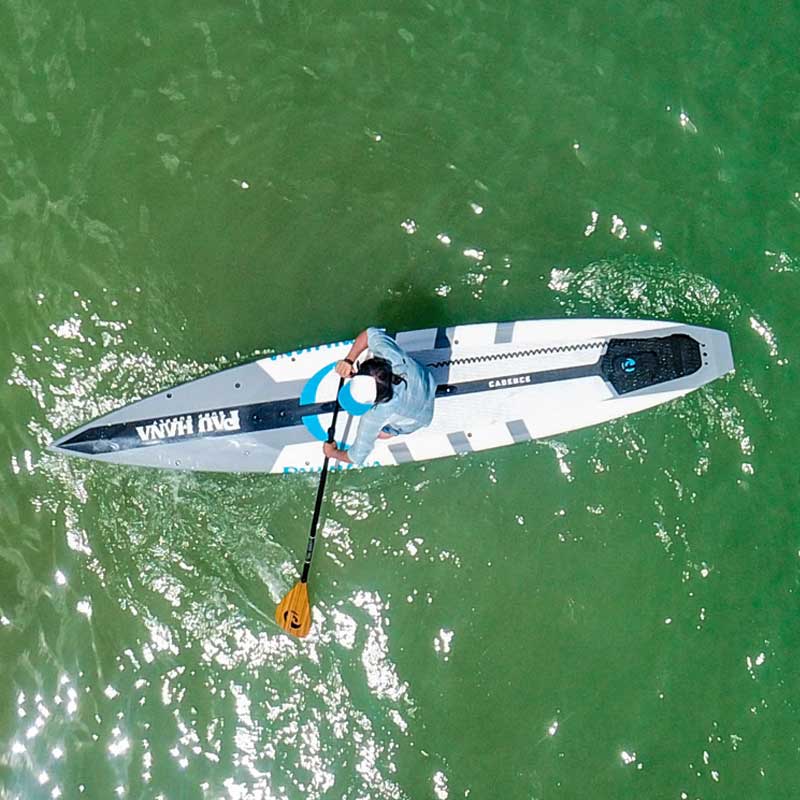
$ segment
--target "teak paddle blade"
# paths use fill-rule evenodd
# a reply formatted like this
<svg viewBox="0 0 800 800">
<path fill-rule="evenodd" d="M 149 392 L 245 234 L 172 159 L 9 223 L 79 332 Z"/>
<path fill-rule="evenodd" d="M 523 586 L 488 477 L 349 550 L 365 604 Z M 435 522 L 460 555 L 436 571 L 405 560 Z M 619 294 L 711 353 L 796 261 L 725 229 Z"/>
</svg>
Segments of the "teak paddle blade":
<svg viewBox="0 0 800 800">
<path fill-rule="evenodd" d="M 275 618 L 278 625 L 289 634 L 301 638 L 305 637 L 309 632 L 311 625 L 311 610 L 309 602 L 307 583 L 299 580 L 286 595 L 276 609 Z"/>
</svg>

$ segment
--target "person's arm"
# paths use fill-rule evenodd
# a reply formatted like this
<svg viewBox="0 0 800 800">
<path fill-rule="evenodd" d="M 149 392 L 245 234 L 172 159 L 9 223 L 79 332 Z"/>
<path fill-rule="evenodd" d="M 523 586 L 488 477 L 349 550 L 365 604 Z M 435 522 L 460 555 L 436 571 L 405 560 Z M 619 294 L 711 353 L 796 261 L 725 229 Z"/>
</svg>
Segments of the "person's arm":
<svg viewBox="0 0 800 800">
<path fill-rule="evenodd" d="M 396 340 L 382 329 L 371 327 L 366 330 L 367 336 L 367 345 L 373 356 L 380 357 L 390 362 L 393 373 L 402 375 L 406 368 L 409 355 L 397 344 Z"/>
<path fill-rule="evenodd" d="M 355 371 L 354 364 L 357 359 L 368 347 L 368 331 L 364 329 L 356 338 L 353 343 L 347 356 L 343 359 L 337 362 L 335 370 L 341 377 L 350 378 Z"/>
</svg>

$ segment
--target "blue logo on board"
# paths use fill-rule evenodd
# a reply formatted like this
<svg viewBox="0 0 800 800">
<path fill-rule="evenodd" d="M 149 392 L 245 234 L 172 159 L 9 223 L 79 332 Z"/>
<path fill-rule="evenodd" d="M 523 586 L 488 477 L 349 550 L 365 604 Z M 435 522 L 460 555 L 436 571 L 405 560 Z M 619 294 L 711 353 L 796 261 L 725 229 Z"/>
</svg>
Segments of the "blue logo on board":
<svg viewBox="0 0 800 800">
<path fill-rule="evenodd" d="M 318 397 L 319 388 L 326 377 L 334 370 L 336 363 L 335 361 L 316 372 L 305 385 L 300 395 L 299 402 L 301 406 L 313 404 L 321 401 Z M 339 402 L 342 409 L 352 416 L 360 416 L 366 413 L 372 406 L 360 403 L 351 396 L 350 383 L 346 383 L 339 395 Z M 327 432 L 320 420 L 320 415 L 308 415 L 301 418 L 302 422 L 311 434 L 318 440 L 323 442 L 327 440 Z M 338 445 L 340 449 L 346 449 L 350 446 L 340 442 Z"/>
<path fill-rule="evenodd" d="M 627 373 L 631 373 L 635 372 L 636 368 L 636 360 L 631 357 L 626 357 L 621 363 L 621 367 L 623 371 Z"/>
</svg>

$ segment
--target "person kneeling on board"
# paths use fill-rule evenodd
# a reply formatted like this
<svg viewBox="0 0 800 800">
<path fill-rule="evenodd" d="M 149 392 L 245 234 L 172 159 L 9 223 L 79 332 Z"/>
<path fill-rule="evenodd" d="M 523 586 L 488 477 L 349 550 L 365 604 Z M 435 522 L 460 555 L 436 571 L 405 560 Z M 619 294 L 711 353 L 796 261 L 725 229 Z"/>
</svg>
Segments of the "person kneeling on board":
<svg viewBox="0 0 800 800">
<path fill-rule="evenodd" d="M 345 452 L 331 443 L 325 443 L 323 447 L 325 456 L 361 466 L 372 450 L 376 440 L 410 433 L 431 423 L 437 384 L 431 373 L 408 354 L 386 333 L 376 328 L 369 328 L 359 334 L 346 357 L 338 362 L 335 369 L 339 376 L 352 379 L 343 392 L 348 392 L 355 403 L 370 407 L 359 419 L 358 432 L 354 444 Z M 368 347 L 372 355 L 356 369 L 355 362 Z"/>
</svg>

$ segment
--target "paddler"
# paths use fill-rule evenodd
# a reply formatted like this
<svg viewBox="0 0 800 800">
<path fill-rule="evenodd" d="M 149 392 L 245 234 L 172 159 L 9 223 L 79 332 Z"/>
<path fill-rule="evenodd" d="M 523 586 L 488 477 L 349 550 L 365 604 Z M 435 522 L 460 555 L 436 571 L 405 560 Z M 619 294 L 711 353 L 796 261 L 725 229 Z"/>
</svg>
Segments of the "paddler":
<svg viewBox="0 0 800 800">
<path fill-rule="evenodd" d="M 357 336 L 347 356 L 336 363 L 335 372 L 342 377 L 351 379 L 341 393 L 356 407 L 368 409 L 360 418 L 357 436 L 353 445 L 345 452 L 331 443 L 324 443 L 323 449 L 326 456 L 357 465 L 362 465 L 374 447 L 376 440 L 410 433 L 429 424 L 433 416 L 436 382 L 429 370 L 416 361 L 382 330 L 370 327 Z M 368 348 L 373 355 L 355 368 L 357 358 Z"/>
</svg>

